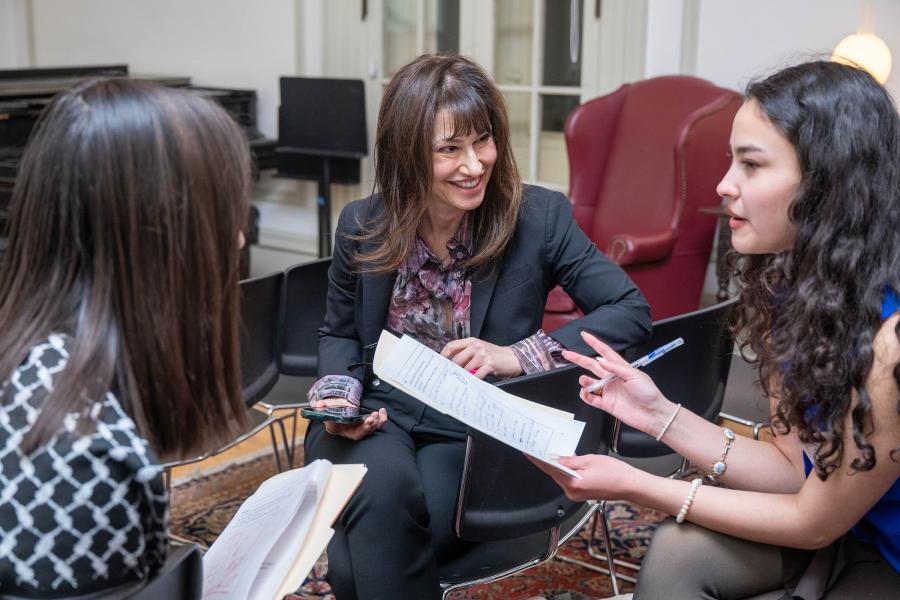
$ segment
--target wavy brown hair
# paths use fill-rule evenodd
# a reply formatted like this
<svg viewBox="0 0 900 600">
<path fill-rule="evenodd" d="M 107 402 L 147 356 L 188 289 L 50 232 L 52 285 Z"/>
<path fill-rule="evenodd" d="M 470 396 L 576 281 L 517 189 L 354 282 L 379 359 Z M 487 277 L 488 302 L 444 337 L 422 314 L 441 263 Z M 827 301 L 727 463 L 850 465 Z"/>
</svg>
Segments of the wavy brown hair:
<svg viewBox="0 0 900 600">
<path fill-rule="evenodd" d="M 741 290 L 734 329 L 740 335 L 742 355 L 752 348 L 764 391 L 778 400 L 772 422 L 784 434 L 796 427 L 801 442 L 814 444 L 814 468 L 822 480 L 842 464 L 844 423 L 855 390 L 859 402 L 852 410 L 852 438 L 861 455 L 849 464 L 853 471 L 871 470 L 877 462 L 874 449 L 866 440 L 871 431 L 871 401 L 864 384 L 873 363 L 873 340 L 882 323 L 882 305 L 887 290 L 900 291 L 900 117 L 888 93 L 864 70 L 831 62 L 819 61 L 793 66 L 747 86 L 746 98 L 757 102 L 766 118 L 794 145 L 802 176 L 800 187 L 788 210 L 795 229 L 794 248 L 776 255 L 732 256 Z M 893 370 L 895 380 L 900 386 L 900 363 Z M 900 325 L 894 330 L 900 338 Z"/>
<path fill-rule="evenodd" d="M 486 132 L 491 133 L 497 149 L 497 159 L 486 187 L 484 201 L 474 212 L 474 252 L 464 265 L 468 270 L 493 266 L 502 255 L 515 230 L 524 190 L 512 152 L 507 110 L 501 93 L 483 69 L 470 60 L 458 55 L 423 55 L 399 70 L 386 87 L 379 113 L 375 146 L 376 185 L 384 207 L 383 215 L 371 223 L 364 224 L 364 233 L 357 239 L 378 242 L 372 251 L 358 256 L 359 270 L 390 273 L 400 267 L 414 247 L 417 231 L 425 214 L 432 184 L 432 138 L 436 116 L 444 108 L 449 113 L 454 129 L 450 137 Z"/>
<path fill-rule="evenodd" d="M 244 227 L 248 208 L 249 158 L 242 132 L 225 112 L 208 100 L 147 82 L 117 79 L 82 83 L 54 98 L 39 119 L 25 152 L 11 202 L 8 246 L 0 275 L 0 379 L 6 380 L 34 346 L 53 332 L 68 335 L 68 360 L 21 447 L 27 455 L 62 431 L 64 416 L 80 414 L 79 431 L 93 429 L 89 408 L 111 391 L 160 457 L 183 457 L 230 436 L 246 417 L 240 391 L 238 335 L 239 295 L 238 283 L 239 231 Z"/>
</svg>

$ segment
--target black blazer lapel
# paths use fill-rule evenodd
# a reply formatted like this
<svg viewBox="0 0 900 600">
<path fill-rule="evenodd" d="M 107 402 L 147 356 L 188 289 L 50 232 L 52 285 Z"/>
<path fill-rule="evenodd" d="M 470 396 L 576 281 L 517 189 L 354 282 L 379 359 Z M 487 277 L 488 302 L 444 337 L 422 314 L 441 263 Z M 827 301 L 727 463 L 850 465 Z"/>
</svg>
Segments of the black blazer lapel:
<svg viewBox="0 0 900 600">
<path fill-rule="evenodd" d="M 479 339 L 486 314 L 494 289 L 498 275 L 498 269 L 494 268 L 487 275 L 482 278 L 474 276 L 472 280 L 472 290 L 470 308 L 470 335 Z"/>
</svg>

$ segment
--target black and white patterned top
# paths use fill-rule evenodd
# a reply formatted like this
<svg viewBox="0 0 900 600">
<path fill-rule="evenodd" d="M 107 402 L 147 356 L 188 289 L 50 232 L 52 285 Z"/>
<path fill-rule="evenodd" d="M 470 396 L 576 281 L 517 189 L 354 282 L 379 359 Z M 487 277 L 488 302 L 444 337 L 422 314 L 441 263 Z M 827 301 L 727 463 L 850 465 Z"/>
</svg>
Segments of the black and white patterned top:
<svg viewBox="0 0 900 600">
<path fill-rule="evenodd" d="M 64 421 L 64 431 L 30 456 L 23 456 L 19 444 L 35 421 L 55 380 L 68 359 L 66 336 L 52 335 L 31 349 L 27 358 L 0 388 L 0 593 L 45 597 L 58 597 L 103 589 L 146 577 L 163 564 L 167 549 L 168 501 L 158 460 L 111 392 L 92 405 L 90 415 L 96 422 L 96 430 L 87 436 L 74 434 L 76 418 L 70 414 Z"/>
</svg>

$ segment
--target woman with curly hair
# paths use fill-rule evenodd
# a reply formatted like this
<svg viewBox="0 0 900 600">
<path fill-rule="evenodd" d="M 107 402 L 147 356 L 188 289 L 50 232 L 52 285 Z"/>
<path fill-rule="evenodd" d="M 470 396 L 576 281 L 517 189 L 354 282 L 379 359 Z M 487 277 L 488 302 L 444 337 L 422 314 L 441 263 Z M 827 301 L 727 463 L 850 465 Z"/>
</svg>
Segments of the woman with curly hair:
<svg viewBox="0 0 900 600">
<path fill-rule="evenodd" d="M 559 461 L 584 475 L 582 481 L 545 469 L 574 498 L 621 498 L 678 516 L 665 521 L 656 532 L 635 591 L 634 598 L 781 598 L 786 592 L 800 598 L 893 597 L 900 588 L 900 319 L 897 309 L 900 286 L 900 119 L 888 92 L 861 69 L 829 62 L 813 62 L 788 68 L 748 86 L 745 103 L 735 116 L 731 138 L 732 165 L 717 188 L 728 204 L 740 293 L 734 329 L 743 349 L 750 348 L 771 407 L 774 443 L 739 438 L 666 399 L 646 374 L 632 368 L 607 345 L 587 333 L 584 339 L 603 357 L 599 361 L 566 351 L 566 358 L 589 369 L 598 377 L 614 374 L 620 378 L 593 394 L 582 389 L 582 399 L 664 442 L 727 487 L 655 477 L 608 456 L 568 457 Z M 589 386 L 596 379 L 584 376 L 581 385 Z"/>
</svg>

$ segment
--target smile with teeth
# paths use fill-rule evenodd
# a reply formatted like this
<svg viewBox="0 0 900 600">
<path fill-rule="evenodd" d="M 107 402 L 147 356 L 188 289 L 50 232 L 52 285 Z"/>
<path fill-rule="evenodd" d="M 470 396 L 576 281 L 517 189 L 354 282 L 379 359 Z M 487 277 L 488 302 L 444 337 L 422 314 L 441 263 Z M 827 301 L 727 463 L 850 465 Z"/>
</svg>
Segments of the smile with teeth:
<svg viewBox="0 0 900 600">
<path fill-rule="evenodd" d="M 477 178 L 457 181 L 450 181 L 449 183 L 461 188 L 466 189 L 471 189 L 476 187 L 480 182 L 481 177 Z"/>
</svg>

